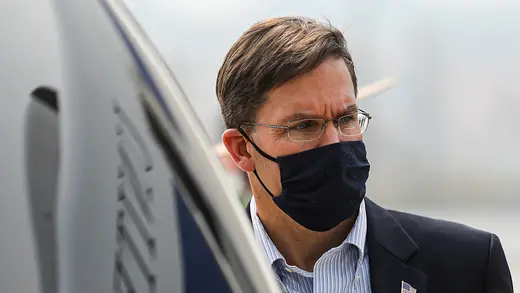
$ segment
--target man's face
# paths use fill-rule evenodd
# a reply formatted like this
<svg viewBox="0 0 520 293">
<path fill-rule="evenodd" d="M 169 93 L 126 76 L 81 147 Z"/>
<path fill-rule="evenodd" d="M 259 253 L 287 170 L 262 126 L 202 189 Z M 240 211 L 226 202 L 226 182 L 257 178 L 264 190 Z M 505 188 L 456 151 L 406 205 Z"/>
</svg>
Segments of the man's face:
<svg viewBox="0 0 520 293">
<path fill-rule="evenodd" d="M 309 118 L 318 118 L 329 119 L 338 118 L 344 115 L 355 113 L 357 108 L 352 80 L 347 67 L 343 59 L 330 57 L 312 71 L 280 86 L 267 93 L 267 101 L 257 113 L 256 122 L 260 124 L 285 125 L 291 121 Z M 257 126 L 251 134 L 251 139 L 264 151 L 272 157 L 284 156 L 343 141 L 361 140 L 361 135 L 355 136 L 341 136 L 333 123 L 329 122 L 320 138 L 309 142 L 294 142 L 288 136 L 286 130 Z M 247 149 L 254 162 L 254 166 L 262 180 L 275 196 L 281 193 L 281 186 L 279 169 L 277 164 L 266 159 L 255 150 L 251 144 L 247 142 Z"/>
</svg>

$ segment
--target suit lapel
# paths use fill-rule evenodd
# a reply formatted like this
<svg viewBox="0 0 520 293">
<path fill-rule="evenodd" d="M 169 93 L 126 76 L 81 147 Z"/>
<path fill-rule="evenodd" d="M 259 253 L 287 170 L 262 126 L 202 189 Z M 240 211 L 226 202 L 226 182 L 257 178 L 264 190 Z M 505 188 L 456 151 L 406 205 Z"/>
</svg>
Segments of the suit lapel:
<svg viewBox="0 0 520 293">
<path fill-rule="evenodd" d="M 419 249 L 415 243 L 397 221 L 390 213 L 367 198 L 366 201 L 368 228 L 367 229 L 367 242 L 368 248 L 372 293 L 394 293 L 401 292 L 401 287 L 403 281 L 415 288 L 417 293 L 427 293 L 427 275 L 409 265 L 409 261 L 412 257 Z"/>
<path fill-rule="evenodd" d="M 249 201 L 245 209 L 246 214 L 252 224 L 251 212 L 250 211 L 250 207 L 251 201 Z"/>
</svg>

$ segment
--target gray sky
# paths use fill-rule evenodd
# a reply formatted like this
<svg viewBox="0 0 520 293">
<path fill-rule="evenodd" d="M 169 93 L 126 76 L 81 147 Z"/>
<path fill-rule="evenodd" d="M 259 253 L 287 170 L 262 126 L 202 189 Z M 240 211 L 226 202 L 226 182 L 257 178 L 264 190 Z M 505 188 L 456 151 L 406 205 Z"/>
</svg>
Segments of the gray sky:
<svg viewBox="0 0 520 293">
<path fill-rule="evenodd" d="M 365 137 L 373 167 L 369 184 L 372 196 L 382 201 L 417 204 L 452 204 L 463 205 L 474 203 L 511 206 L 511 199 L 518 207 L 517 191 L 520 187 L 520 156 L 515 155 L 520 146 L 520 137 L 516 115 L 520 106 L 520 89 L 515 84 L 520 72 L 520 59 L 516 56 L 520 49 L 520 3 L 512 1 L 392 1 L 388 0 L 352 1 L 240 1 L 236 0 L 214 1 L 148 1 L 126 0 L 129 6 L 151 39 L 155 42 L 181 83 L 212 141 L 219 142 L 222 127 L 219 109 L 214 90 L 216 74 L 226 52 L 239 35 L 254 22 L 272 16 L 294 14 L 326 19 L 344 30 L 356 63 L 360 84 L 366 84 L 390 75 L 397 75 L 402 80 L 395 88 L 380 96 L 361 102 L 361 107 L 375 116 Z"/>
</svg>

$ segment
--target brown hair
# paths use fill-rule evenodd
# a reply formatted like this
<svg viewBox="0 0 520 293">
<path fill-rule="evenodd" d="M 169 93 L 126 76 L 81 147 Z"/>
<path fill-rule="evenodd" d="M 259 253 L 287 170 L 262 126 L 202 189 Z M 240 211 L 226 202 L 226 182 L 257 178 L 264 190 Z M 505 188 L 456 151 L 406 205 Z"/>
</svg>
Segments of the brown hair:
<svg viewBox="0 0 520 293">
<path fill-rule="evenodd" d="M 259 22 L 250 27 L 234 44 L 227 54 L 218 74 L 216 84 L 216 93 L 220 103 L 223 117 L 227 128 L 237 128 L 241 122 L 254 122 L 258 110 L 267 99 L 265 93 L 291 80 L 300 75 L 310 72 L 321 64 L 327 57 L 335 56 L 344 60 L 350 73 L 356 94 L 357 94 L 357 80 L 354 65 L 343 34 L 336 28 L 329 24 L 321 23 L 315 20 L 303 17 L 276 17 Z"/>
</svg>

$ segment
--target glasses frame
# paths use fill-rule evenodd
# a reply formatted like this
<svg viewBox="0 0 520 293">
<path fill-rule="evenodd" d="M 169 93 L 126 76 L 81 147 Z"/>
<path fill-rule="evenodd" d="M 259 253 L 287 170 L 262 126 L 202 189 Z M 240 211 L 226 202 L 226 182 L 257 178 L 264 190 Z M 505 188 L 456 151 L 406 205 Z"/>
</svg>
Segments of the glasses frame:
<svg viewBox="0 0 520 293">
<path fill-rule="evenodd" d="M 323 134 L 326 126 L 329 122 L 333 122 L 338 132 L 342 136 L 355 136 L 363 134 L 368 128 L 370 120 L 372 119 L 372 116 L 367 112 L 363 110 L 358 109 L 357 115 L 362 115 L 360 116 L 366 117 L 366 125 L 364 129 L 361 129 L 361 132 L 359 134 L 351 135 L 347 135 L 343 134 L 339 127 L 339 121 L 345 117 L 351 116 L 355 114 L 350 114 L 344 115 L 340 117 L 332 119 L 314 118 L 292 120 L 287 123 L 288 125 L 280 125 L 268 124 L 249 122 L 244 122 L 240 123 L 238 127 L 240 128 L 244 125 L 255 126 L 260 126 L 275 129 L 282 129 L 286 130 L 287 135 L 290 140 L 300 143 L 313 141 L 319 139 Z M 315 138 L 307 140 L 296 140 L 291 137 L 289 133 L 290 129 L 289 124 L 297 121 L 301 121 L 304 120 L 320 120 L 324 121 L 320 134 Z"/>
</svg>

